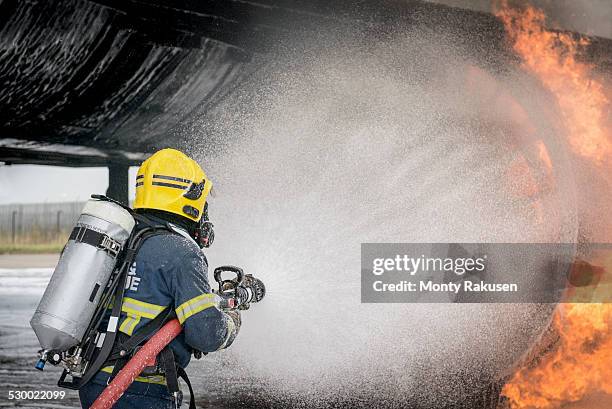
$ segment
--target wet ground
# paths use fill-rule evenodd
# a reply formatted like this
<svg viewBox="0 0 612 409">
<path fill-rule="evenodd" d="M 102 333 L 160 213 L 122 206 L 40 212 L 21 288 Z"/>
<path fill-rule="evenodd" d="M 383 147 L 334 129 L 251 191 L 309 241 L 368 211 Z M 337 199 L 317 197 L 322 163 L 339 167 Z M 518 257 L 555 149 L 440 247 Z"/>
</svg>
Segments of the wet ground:
<svg viewBox="0 0 612 409">
<path fill-rule="evenodd" d="M 0 407 L 37 408 L 79 408 L 77 392 L 57 388 L 56 382 L 61 372 L 60 368 L 48 367 L 42 373 L 34 368 L 39 347 L 38 342 L 29 325 L 29 320 L 50 277 L 58 255 L 2 255 L 0 261 Z M 9 399 L 10 391 L 61 391 L 66 393 L 64 398 L 55 400 Z"/>
</svg>

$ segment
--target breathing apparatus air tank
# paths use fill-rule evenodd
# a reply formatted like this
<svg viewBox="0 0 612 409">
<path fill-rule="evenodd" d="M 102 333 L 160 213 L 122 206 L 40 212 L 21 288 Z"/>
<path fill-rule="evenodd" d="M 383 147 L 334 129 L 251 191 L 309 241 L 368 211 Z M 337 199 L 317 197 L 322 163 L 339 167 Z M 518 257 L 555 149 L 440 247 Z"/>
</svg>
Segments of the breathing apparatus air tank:
<svg viewBox="0 0 612 409">
<path fill-rule="evenodd" d="M 91 321 L 97 306 L 117 263 L 117 257 L 130 235 L 135 224 L 135 220 L 127 209 L 109 200 L 90 199 L 86 204 L 71 234 L 43 296 L 30 322 L 43 350 L 42 358 L 36 368 L 41 370 L 47 357 L 47 352 L 60 353 L 66 351 L 80 343 Z"/>
</svg>

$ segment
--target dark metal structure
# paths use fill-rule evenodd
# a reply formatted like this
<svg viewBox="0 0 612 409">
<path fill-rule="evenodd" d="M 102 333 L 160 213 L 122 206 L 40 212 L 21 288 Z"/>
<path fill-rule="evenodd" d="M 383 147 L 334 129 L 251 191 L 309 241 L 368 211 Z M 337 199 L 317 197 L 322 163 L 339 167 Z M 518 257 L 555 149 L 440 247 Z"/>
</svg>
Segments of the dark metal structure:
<svg viewBox="0 0 612 409">
<path fill-rule="evenodd" d="M 200 1 L 194 0 L 29 0 L 0 0 L 0 160 L 9 163 L 28 163 L 76 166 L 132 165 L 140 163 L 147 153 L 157 148 L 177 144 L 176 128 L 190 121 L 195 112 L 204 113 L 234 89 L 244 75 L 254 68 L 253 55 L 265 55 L 288 39 L 297 38 L 306 33 L 343 25 L 358 25 L 377 34 L 396 25 L 419 26 L 434 33 L 452 33 L 458 44 L 468 44 L 481 62 L 503 66 L 511 57 L 504 45 L 504 34 L 500 23 L 491 15 L 411 0 L 256 0 L 247 2 L 235 0 Z M 607 70 L 612 66 L 610 41 L 596 40 L 590 57 Z"/>
</svg>

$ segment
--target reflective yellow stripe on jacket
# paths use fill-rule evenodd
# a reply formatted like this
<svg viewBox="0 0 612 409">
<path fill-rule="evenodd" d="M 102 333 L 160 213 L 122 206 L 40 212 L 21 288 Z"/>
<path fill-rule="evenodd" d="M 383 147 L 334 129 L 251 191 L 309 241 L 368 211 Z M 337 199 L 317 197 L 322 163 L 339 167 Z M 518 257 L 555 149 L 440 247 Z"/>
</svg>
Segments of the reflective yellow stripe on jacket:
<svg viewBox="0 0 612 409">
<path fill-rule="evenodd" d="M 214 294 L 202 294 L 187 301 L 182 304 L 176 309 L 176 313 L 179 321 L 182 324 L 191 316 L 208 308 L 212 307 L 216 305 L 215 297 Z"/>
<path fill-rule="evenodd" d="M 119 327 L 119 331 L 131 336 L 138 323 L 140 322 L 141 318 L 153 319 L 167 307 L 154 304 L 148 303 L 128 297 L 125 297 L 122 306 L 122 311 L 126 313 L 127 315 Z M 136 377 L 135 380 L 139 382 L 149 383 L 162 385 L 166 385 L 166 380 L 164 376 L 160 375 L 154 375 L 156 376 L 144 377 Z M 100 370 L 106 373 L 112 374 L 114 366 L 106 366 Z"/>
<path fill-rule="evenodd" d="M 142 318 L 154 319 L 157 315 L 165 309 L 165 306 L 161 306 L 154 304 L 148 303 L 128 297 L 125 297 L 122 305 L 122 311 L 128 314 L 121 324 L 119 328 L 120 331 L 128 335 L 132 335 L 135 328 Z"/>
<path fill-rule="evenodd" d="M 166 380 L 164 376 L 162 375 L 152 375 L 154 376 L 146 377 L 140 377 L 140 376 L 135 378 L 135 381 L 147 383 L 157 384 L 162 385 L 166 385 Z M 107 366 L 103 368 L 102 367 L 101 371 L 107 373 L 112 374 L 114 367 L 115 366 Z"/>
</svg>

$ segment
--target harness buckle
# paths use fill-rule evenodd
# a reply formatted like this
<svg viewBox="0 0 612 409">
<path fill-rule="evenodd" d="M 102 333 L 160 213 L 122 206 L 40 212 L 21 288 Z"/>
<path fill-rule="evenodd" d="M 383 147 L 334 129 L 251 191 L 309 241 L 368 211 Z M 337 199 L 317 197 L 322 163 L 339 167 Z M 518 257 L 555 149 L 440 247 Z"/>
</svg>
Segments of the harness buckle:
<svg viewBox="0 0 612 409">
<path fill-rule="evenodd" d="M 104 235 L 102 240 L 98 247 L 108 252 L 112 257 L 116 258 L 119 253 L 121 249 L 121 247 L 120 243 L 116 241 L 107 235 Z"/>
<path fill-rule="evenodd" d="M 180 390 L 173 393 L 173 398 L 175 406 L 176 409 L 178 409 L 179 408 L 181 404 L 183 399 L 183 394 Z"/>
</svg>

